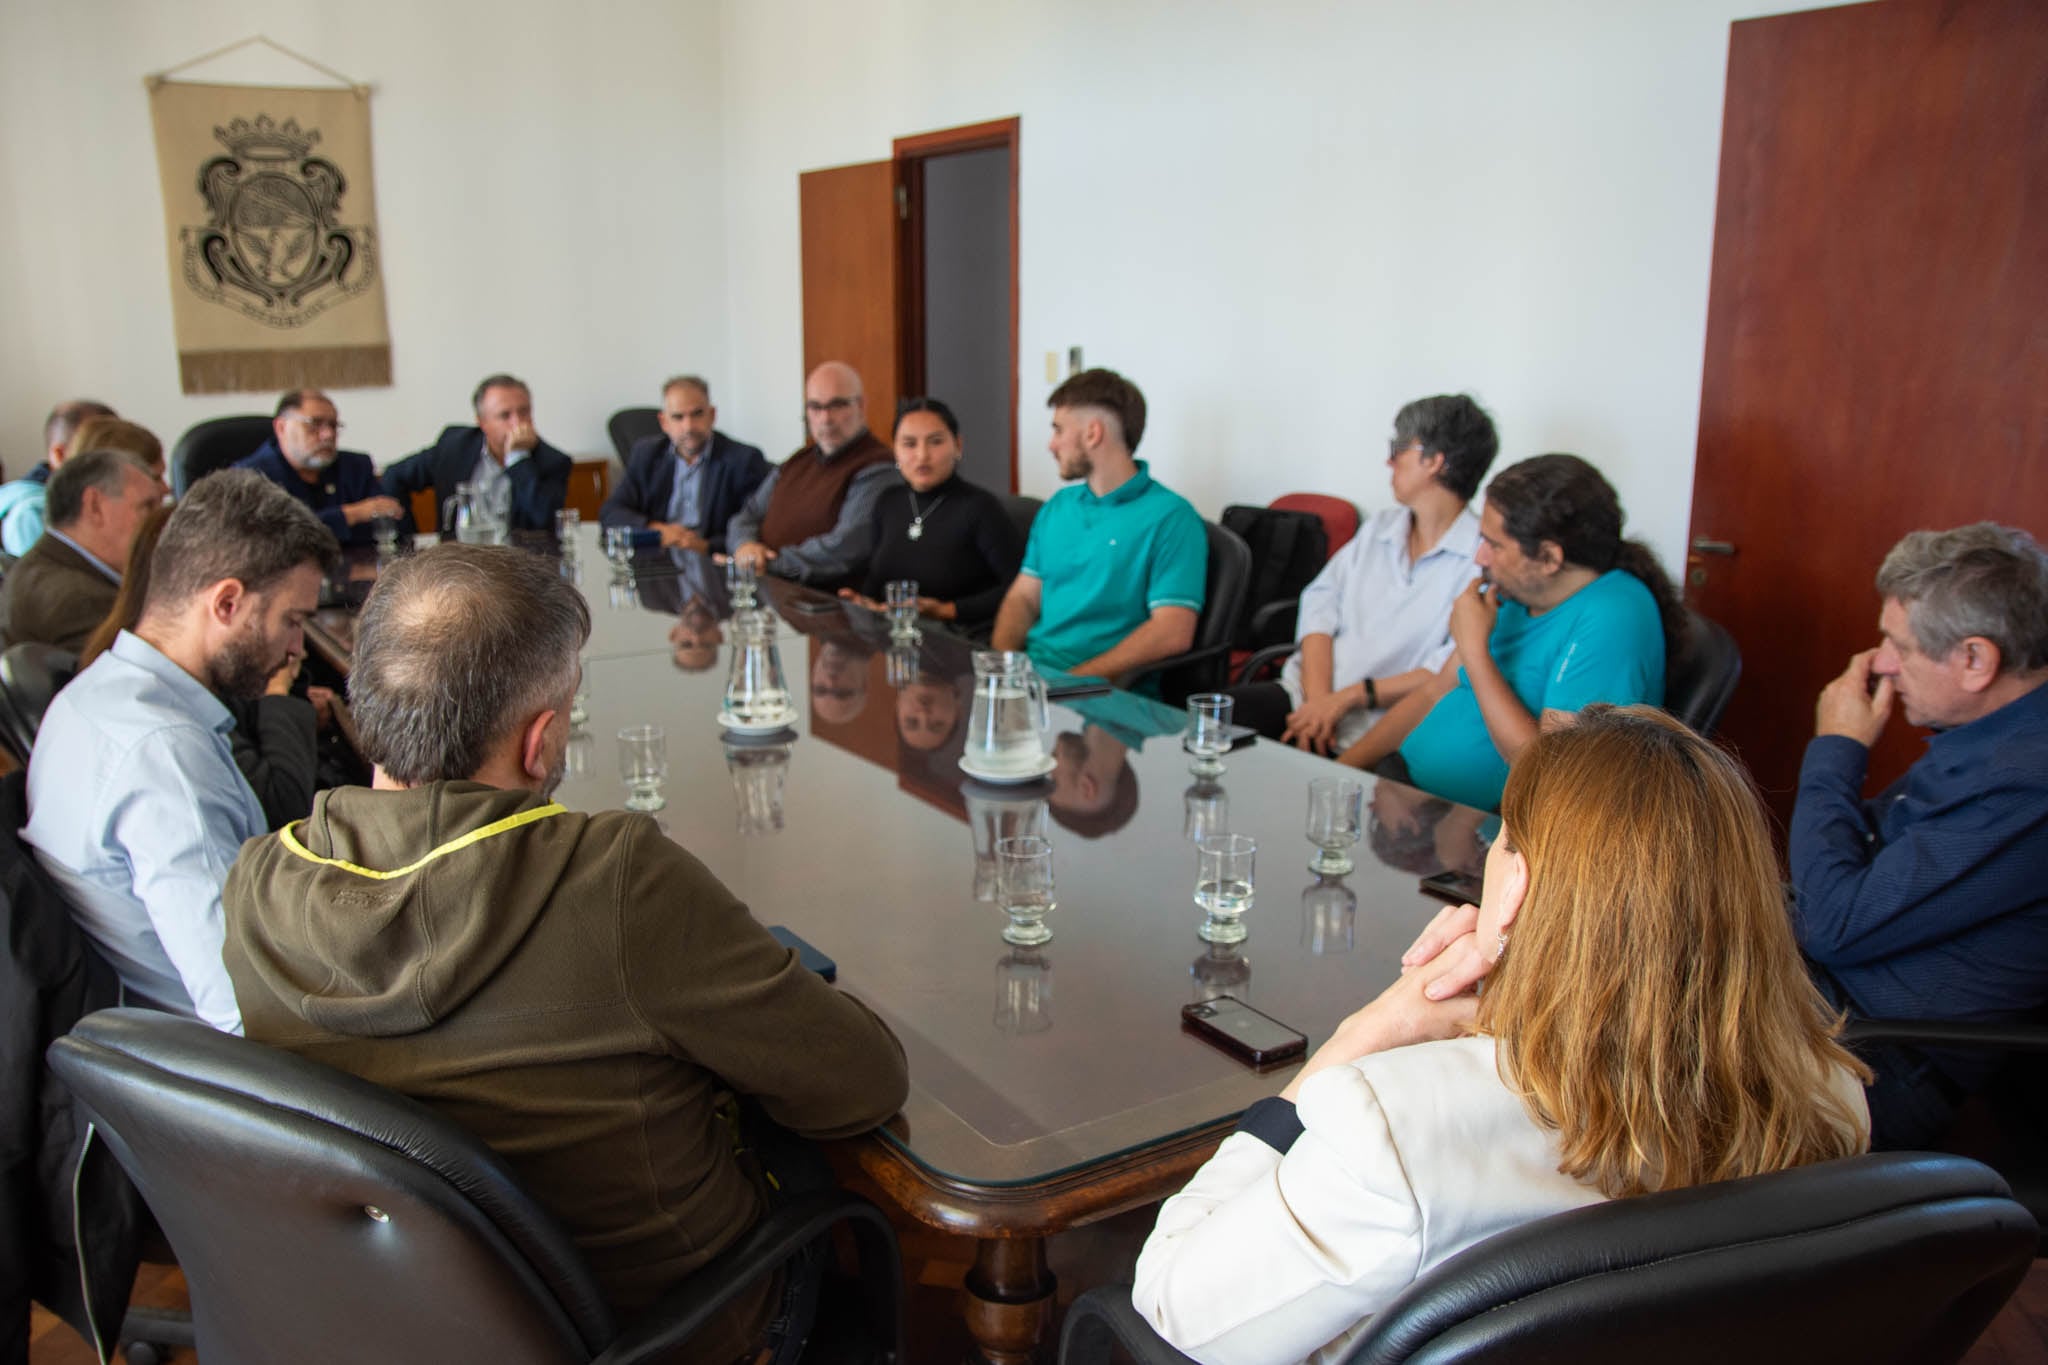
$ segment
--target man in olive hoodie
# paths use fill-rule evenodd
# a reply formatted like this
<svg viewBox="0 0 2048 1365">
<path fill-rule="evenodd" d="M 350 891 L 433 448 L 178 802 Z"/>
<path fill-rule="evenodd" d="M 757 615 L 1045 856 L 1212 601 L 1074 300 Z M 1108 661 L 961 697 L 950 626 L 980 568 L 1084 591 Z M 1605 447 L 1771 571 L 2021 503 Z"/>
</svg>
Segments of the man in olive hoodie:
<svg viewBox="0 0 2048 1365">
<path fill-rule="evenodd" d="M 510 547 L 443 545 L 387 568 L 362 612 L 349 693 L 364 757 L 376 766 L 374 786 L 321 792 L 310 819 L 245 844 L 225 886 L 226 960 L 248 1036 L 352 1072 L 429 1104 L 494 1146 L 575 1236 L 617 1310 L 634 1312 L 709 1260 L 759 1219 L 763 1197 L 738 1160 L 719 1106 L 728 1094 L 752 1096 L 779 1125 L 814 1138 L 853 1135 L 889 1117 L 908 1091 L 903 1049 L 879 1018 L 802 967 L 701 864 L 641 814 L 570 812 L 548 798 L 561 776 L 589 609 L 551 562 Z M 690 1352 L 695 1359 L 727 1362 L 758 1346 L 774 1306 L 764 1285 Z"/>
</svg>

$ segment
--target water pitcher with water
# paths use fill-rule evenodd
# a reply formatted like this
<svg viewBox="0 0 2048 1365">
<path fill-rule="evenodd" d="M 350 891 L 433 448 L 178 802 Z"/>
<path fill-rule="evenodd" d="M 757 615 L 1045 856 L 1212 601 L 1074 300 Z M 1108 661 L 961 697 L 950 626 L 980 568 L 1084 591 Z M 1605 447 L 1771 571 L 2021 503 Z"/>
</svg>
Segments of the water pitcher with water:
<svg viewBox="0 0 2048 1365">
<path fill-rule="evenodd" d="M 443 531 L 452 530 L 460 542 L 467 544 L 500 544 L 505 540 L 505 526 L 496 507 L 483 489 L 471 482 L 459 483 L 456 493 L 443 510 Z"/>
<path fill-rule="evenodd" d="M 1045 683 L 1022 652 L 978 651 L 973 654 L 975 682 L 963 763 L 971 770 L 998 776 L 1031 775 L 1046 767 L 1046 736 L 1050 723 Z"/>
<path fill-rule="evenodd" d="M 733 645 L 730 670 L 723 705 L 724 712 L 733 722 L 748 726 L 785 724 L 795 714 L 786 684 L 776 637 L 775 617 L 765 611 L 741 611 L 732 618 Z"/>
</svg>

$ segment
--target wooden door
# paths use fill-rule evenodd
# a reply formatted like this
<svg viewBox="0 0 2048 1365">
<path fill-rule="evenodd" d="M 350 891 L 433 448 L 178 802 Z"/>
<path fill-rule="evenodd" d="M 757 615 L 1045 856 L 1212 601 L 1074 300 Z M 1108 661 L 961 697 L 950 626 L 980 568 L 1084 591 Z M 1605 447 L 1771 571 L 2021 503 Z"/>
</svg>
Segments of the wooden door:
<svg viewBox="0 0 2048 1365">
<path fill-rule="evenodd" d="M 1688 578 L 1688 600 L 1730 629 L 1742 647 L 1745 673 L 1722 726 L 1782 816 L 1788 813 L 1817 692 L 1854 651 L 1877 643 L 1874 571 L 1904 532 L 1994 518 L 2048 539 L 2048 41 L 2048 7 L 2039 0 L 1889 0 L 1732 24 Z M 1896 719 L 1872 757 L 1872 788 L 1890 780 L 1922 751 L 1920 734 Z"/>
<path fill-rule="evenodd" d="M 824 361 L 839 360 L 853 365 L 863 377 L 869 428 L 885 442 L 889 441 L 901 382 L 901 345 L 898 319 L 901 253 L 896 162 L 882 161 L 800 174 L 800 225 L 805 375 Z"/>
</svg>

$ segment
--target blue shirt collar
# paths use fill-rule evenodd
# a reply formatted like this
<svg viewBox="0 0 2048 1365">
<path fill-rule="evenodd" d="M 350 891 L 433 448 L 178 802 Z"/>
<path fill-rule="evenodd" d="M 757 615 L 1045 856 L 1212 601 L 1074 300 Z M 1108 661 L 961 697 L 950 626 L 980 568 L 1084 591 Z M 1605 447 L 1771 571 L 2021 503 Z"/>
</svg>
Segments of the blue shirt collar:
<svg viewBox="0 0 2048 1365">
<path fill-rule="evenodd" d="M 1928 739 L 1929 755 L 1938 757 L 1945 764 L 1973 763 L 2005 747 L 2019 731 L 2048 725 L 2048 683 L 2043 683 L 2024 695 L 1973 721 L 1931 734 Z"/>
<path fill-rule="evenodd" d="M 122 581 L 122 574 L 113 568 L 70 537 L 53 527 L 45 526 L 45 533 L 51 536 L 77 553 L 117 585 Z"/>
<path fill-rule="evenodd" d="M 142 638 L 127 630 L 121 630 L 108 651 L 117 658 L 150 674 L 164 684 L 195 717 L 217 732 L 225 734 L 234 727 L 234 717 L 218 696 L 184 669 Z"/>
<path fill-rule="evenodd" d="M 1083 482 L 1082 493 L 1084 499 L 1106 505 L 1121 505 L 1135 500 L 1149 490 L 1152 484 L 1149 474 L 1148 463 L 1143 460 L 1133 460 L 1137 471 L 1134 475 L 1109 493 L 1099 497 Z"/>
</svg>

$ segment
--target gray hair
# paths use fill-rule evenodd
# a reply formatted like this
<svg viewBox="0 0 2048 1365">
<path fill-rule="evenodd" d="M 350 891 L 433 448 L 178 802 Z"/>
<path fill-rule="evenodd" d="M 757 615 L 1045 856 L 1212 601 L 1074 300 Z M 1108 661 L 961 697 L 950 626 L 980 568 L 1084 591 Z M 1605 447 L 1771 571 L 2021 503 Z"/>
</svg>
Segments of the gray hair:
<svg viewBox="0 0 2048 1365">
<path fill-rule="evenodd" d="M 114 498 L 120 496 L 130 470 L 139 472 L 154 481 L 156 476 L 141 459 L 125 451 L 103 448 L 78 453 L 68 458 L 50 475 L 45 494 L 45 522 L 61 531 L 72 526 L 82 517 L 86 489 L 97 489 L 103 497 Z"/>
<path fill-rule="evenodd" d="M 253 594 L 267 592 L 289 572 L 309 563 L 329 573 L 340 568 L 339 544 L 318 517 L 290 494 L 254 470 L 228 469 L 205 477 L 191 487 L 164 526 L 150 563 L 150 582 L 142 613 L 174 609 L 216 584 L 232 578 Z"/>
<path fill-rule="evenodd" d="M 664 400 L 667 393 L 678 387 L 692 387 L 701 392 L 707 402 L 711 402 L 711 388 L 706 380 L 694 374 L 682 374 L 671 377 L 663 384 L 660 392 Z"/>
<path fill-rule="evenodd" d="M 493 746 L 544 708 L 564 706 L 575 688 L 580 652 L 590 633 L 589 607 L 553 561 L 513 547 L 445 544 L 400 561 L 381 573 L 359 619 L 348 693 L 363 757 L 406 786 L 473 777 L 484 765 Z"/>
<path fill-rule="evenodd" d="M 1908 623 L 1919 649 L 1934 659 L 1947 658 L 1966 638 L 1982 637 L 1998 647 L 2003 668 L 2026 673 L 2048 666 L 2048 555 L 2028 532 L 1990 522 L 1982 522 L 1945 531 L 1918 530 L 1907 535 L 1888 553 L 1875 579 L 1880 595 L 1900 601 L 1906 607 Z"/>
<path fill-rule="evenodd" d="M 57 403 L 49 413 L 44 424 L 44 438 L 45 448 L 62 444 L 67 446 L 80 425 L 89 418 L 96 416 L 113 417 L 117 415 L 112 407 L 96 400 L 78 399 Z"/>
</svg>

